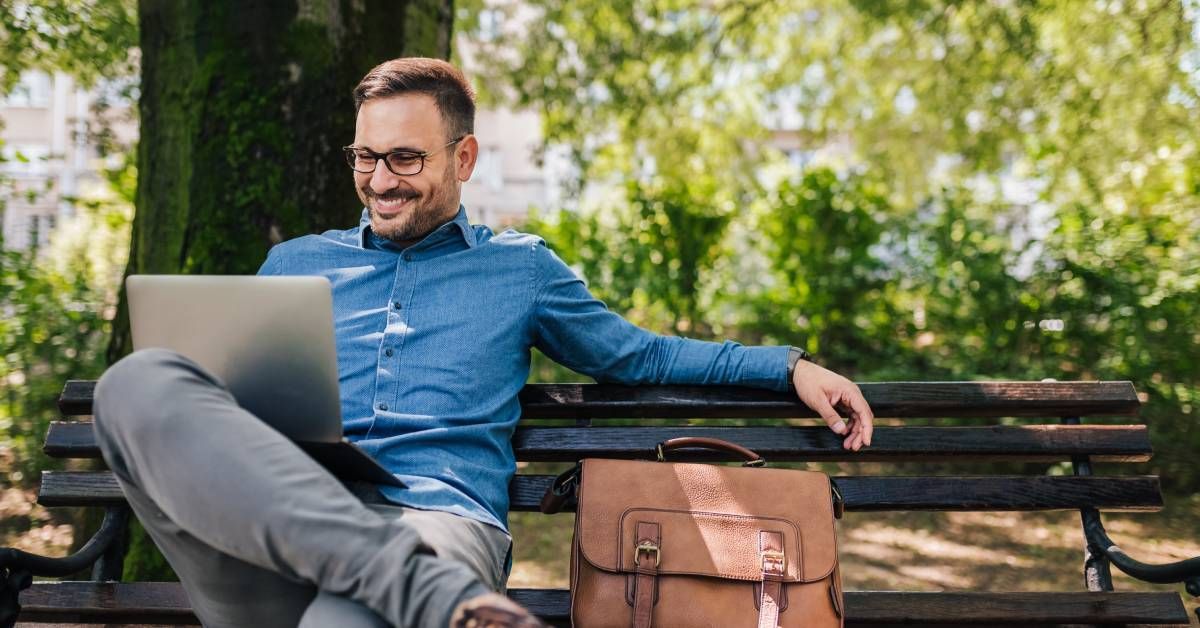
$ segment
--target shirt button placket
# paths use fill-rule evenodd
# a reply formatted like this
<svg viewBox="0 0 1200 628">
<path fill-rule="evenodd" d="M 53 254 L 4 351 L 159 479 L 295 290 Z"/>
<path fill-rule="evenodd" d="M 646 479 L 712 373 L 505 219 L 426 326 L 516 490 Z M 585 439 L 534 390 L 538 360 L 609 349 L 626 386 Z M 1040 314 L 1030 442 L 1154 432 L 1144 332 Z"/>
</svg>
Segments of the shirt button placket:
<svg viewBox="0 0 1200 628">
<path fill-rule="evenodd" d="M 376 391 L 377 399 L 393 399 L 398 394 L 399 379 L 397 371 L 399 360 L 394 359 L 402 348 L 404 340 L 404 331 L 395 331 L 396 326 L 402 330 L 405 323 L 403 296 L 411 282 L 411 266 L 398 262 L 392 290 L 392 295 L 384 334 L 382 356 L 377 367 L 377 379 L 378 387 Z M 381 400 L 375 407 L 380 411 L 387 411 L 389 406 L 387 402 Z M 403 254 L 400 258 L 405 262 L 412 261 L 412 254 Z M 382 362 L 383 358 L 390 360 L 386 365 Z"/>
</svg>

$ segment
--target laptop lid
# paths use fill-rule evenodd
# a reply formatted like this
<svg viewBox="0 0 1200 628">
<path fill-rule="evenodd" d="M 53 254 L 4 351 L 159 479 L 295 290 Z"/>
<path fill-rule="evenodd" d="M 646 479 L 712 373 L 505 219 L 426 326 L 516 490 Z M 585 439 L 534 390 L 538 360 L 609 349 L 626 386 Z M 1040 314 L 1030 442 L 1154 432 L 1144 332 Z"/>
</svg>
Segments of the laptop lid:
<svg viewBox="0 0 1200 628">
<path fill-rule="evenodd" d="M 330 283 L 324 277 L 284 277 L 169 275 L 131 275 L 126 282 L 135 350 L 156 347 L 171 349 L 189 358 L 225 382 L 238 404 L 293 440 L 332 443 L 342 440 L 342 429 Z"/>
</svg>

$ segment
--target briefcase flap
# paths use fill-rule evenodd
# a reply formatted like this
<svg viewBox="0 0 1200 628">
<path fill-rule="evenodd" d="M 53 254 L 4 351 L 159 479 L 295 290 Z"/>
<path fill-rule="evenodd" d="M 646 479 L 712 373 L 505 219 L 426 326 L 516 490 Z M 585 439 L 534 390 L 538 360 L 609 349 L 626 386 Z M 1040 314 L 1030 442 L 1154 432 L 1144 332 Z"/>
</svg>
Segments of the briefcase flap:
<svg viewBox="0 0 1200 628">
<path fill-rule="evenodd" d="M 658 574 L 682 574 L 744 580 L 761 580 L 763 561 L 759 545 L 760 531 L 782 533 L 785 566 L 784 581 L 809 582 L 827 578 L 835 567 L 837 552 L 829 478 L 822 473 L 781 469 L 735 467 L 701 464 L 590 459 L 583 461 L 577 517 L 578 540 L 582 557 L 601 571 L 634 572 L 637 547 L 636 531 L 638 522 L 659 524 Z"/>
</svg>

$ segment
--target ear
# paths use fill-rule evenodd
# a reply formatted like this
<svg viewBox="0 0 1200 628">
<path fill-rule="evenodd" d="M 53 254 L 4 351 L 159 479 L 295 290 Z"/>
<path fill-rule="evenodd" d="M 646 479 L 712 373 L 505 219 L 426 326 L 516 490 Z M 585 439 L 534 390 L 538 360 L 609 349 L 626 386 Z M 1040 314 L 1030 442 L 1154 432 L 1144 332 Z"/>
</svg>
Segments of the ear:
<svg viewBox="0 0 1200 628">
<path fill-rule="evenodd" d="M 455 153 L 456 171 L 457 179 L 462 182 L 467 182 L 470 178 L 476 165 L 479 152 L 479 145 L 476 137 L 472 134 L 467 134 L 457 145 L 457 149 Z"/>
</svg>

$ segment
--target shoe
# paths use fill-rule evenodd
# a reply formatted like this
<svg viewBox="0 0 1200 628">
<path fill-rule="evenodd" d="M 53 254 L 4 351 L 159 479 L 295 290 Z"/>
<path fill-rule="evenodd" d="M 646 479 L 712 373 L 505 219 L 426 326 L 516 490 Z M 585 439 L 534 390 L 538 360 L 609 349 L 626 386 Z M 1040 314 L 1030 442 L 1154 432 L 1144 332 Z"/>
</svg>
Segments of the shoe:
<svg viewBox="0 0 1200 628">
<path fill-rule="evenodd" d="M 462 602 L 453 611 L 450 628 L 547 628 L 546 625 L 525 609 L 505 596 L 495 593 L 489 593 Z"/>
</svg>

